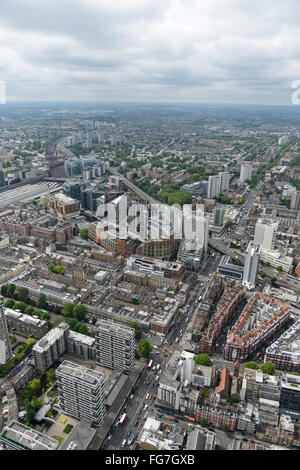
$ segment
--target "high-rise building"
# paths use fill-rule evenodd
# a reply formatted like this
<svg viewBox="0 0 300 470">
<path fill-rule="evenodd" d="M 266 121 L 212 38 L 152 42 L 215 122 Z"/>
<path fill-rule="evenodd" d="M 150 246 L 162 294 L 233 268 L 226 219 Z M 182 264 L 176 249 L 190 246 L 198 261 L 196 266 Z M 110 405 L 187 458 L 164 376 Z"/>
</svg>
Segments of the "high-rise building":
<svg viewBox="0 0 300 470">
<path fill-rule="evenodd" d="M 61 406 L 65 413 L 77 419 L 82 420 L 84 419 L 92 422 L 95 426 L 99 426 L 103 420 L 105 413 L 104 377 L 102 373 L 69 361 L 65 361 L 56 369 L 57 384 L 58 394 Z"/>
<path fill-rule="evenodd" d="M 208 182 L 207 197 L 210 199 L 216 197 L 218 197 L 221 191 L 221 179 L 219 175 L 215 175 L 213 176 L 209 176 Z"/>
<path fill-rule="evenodd" d="M 291 200 L 290 208 L 293 210 L 299 210 L 300 208 L 300 191 L 294 191 L 292 195 Z"/>
<path fill-rule="evenodd" d="M 3 303 L 1 303 L 0 306 L 0 364 L 4 364 L 8 362 L 8 361 L 12 356 L 12 350 L 10 344 L 9 334 L 8 329 L 6 316 L 4 310 Z"/>
<path fill-rule="evenodd" d="M 203 244 L 204 250 L 206 254 L 207 251 L 209 235 L 209 222 L 208 218 L 204 216 L 200 216 L 197 220 L 196 225 L 196 236 L 195 238 L 197 242 L 202 242 Z"/>
<path fill-rule="evenodd" d="M 5 185 L 5 173 L 1 165 L 0 168 L 0 187 L 6 186 Z"/>
<path fill-rule="evenodd" d="M 92 147 L 93 143 L 92 138 L 93 137 L 92 132 L 87 132 L 86 135 L 86 147 L 88 148 Z"/>
<path fill-rule="evenodd" d="M 241 164 L 240 175 L 240 180 L 239 180 L 242 185 L 246 180 L 251 180 L 252 176 L 252 163 L 250 162 L 244 162 Z"/>
<path fill-rule="evenodd" d="M 100 319 L 96 325 L 96 357 L 100 364 L 111 369 L 123 370 L 125 373 L 130 374 L 134 368 L 135 362 L 135 330 L 127 326 L 104 319 Z"/>
<path fill-rule="evenodd" d="M 255 288 L 257 280 L 257 276 L 261 249 L 261 245 L 256 245 L 251 241 L 248 246 L 245 259 L 245 263 L 243 273 L 243 279 L 242 284 L 250 290 Z"/>
<path fill-rule="evenodd" d="M 221 194 L 224 190 L 225 191 L 229 190 L 229 187 L 232 174 L 228 172 L 220 172 L 219 175 L 220 179 L 221 177 L 220 188 L 220 192 Z"/>
<path fill-rule="evenodd" d="M 222 226 L 224 222 L 224 208 L 220 207 L 216 207 L 213 212 L 214 216 L 213 225 L 216 226 Z"/>
<path fill-rule="evenodd" d="M 62 354 L 66 352 L 66 339 L 69 329 L 69 325 L 62 323 L 58 327 L 54 328 L 47 333 L 42 339 L 33 346 L 33 356 L 36 368 L 42 372 L 46 372 L 46 370 L 52 366 L 52 365 Z"/>
<path fill-rule="evenodd" d="M 261 245 L 262 249 L 266 251 L 270 251 L 274 249 L 275 242 L 276 238 L 276 234 L 278 226 L 278 222 L 270 219 L 262 218 L 257 221 L 255 228 L 254 243 Z"/>
</svg>

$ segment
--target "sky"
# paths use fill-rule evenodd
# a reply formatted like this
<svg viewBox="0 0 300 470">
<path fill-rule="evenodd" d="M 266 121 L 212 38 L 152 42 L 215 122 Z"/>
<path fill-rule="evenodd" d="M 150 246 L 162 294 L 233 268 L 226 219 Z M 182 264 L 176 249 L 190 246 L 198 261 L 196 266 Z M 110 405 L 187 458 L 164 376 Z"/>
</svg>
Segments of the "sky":
<svg viewBox="0 0 300 470">
<path fill-rule="evenodd" d="M 300 0 L 75 0 L 1 0 L 0 19 L 0 81 L 6 85 L 7 101 L 97 101 L 170 102 L 292 105 L 292 82 L 300 79 Z"/>
</svg>

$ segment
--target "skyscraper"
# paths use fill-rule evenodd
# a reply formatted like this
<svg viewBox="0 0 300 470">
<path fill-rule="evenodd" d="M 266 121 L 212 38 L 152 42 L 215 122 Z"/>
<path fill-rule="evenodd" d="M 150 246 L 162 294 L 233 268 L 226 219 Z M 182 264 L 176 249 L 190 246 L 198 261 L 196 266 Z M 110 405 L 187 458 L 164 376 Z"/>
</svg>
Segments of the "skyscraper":
<svg viewBox="0 0 300 470">
<path fill-rule="evenodd" d="M 221 178 L 220 185 L 220 192 L 221 194 L 224 190 L 225 191 L 229 190 L 230 181 L 232 174 L 228 172 L 220 172 L 219 174 L 220 180 Z"/>
<path fill-rule="evenodd" d="M 243 273 L 243 278 L 242 285 L 246 287 L 250 290 L 256 287 L 257 277 L 261 248 L 261 246 L 250 242 L 247 249 L 246 253 L 245 262 Z"/>
<path fill-rule="evenodd" d="M 57 383 L 58 393 L 60 401 L 60 405 L 65 413 L 80 420 L 85 419 L 92 422 L 95 426 L 99 426 L 103 420 L 105 413 L 104 379 L 104 375 L 99 372 L 69 361 L 64 361 L 56 370 Z"/>
<path fill-rule="evenodd" d="M 278 226 L 278 222 L 270 219 L 262 218 L 257 221 L 255 228 L 254 241 L 255 244 L 259 244 L 265 251 L 270 251 L 274 249 L 275 242 L 276 238 L 276 234 Z"/>
<path fill-rule="evenodd" d="M 12 356 L 12 350 L 10 344 L 9 336 L 6 318 L 4 311 L 3 303 L 1 301 L 0 308 L 0 364 L 4 364 L 8 362 L 8 361 Z"/>
<path fill-rule="evenodd" d="M 1 165 L 0 168 L 0 187 L 6 186 L 5 185 L 5 173 Z"/>
<path fill-rule="evenodd" d="M 135 332 L 133 328 L 105 319 L 100 319 L 95 326 L 97 327 L 96 334 L 96 357 L 100 364 L 111 369 L 123 370 L 125 373 L 130 374 L 134 368 L 135 362 Z"/>
</svg>

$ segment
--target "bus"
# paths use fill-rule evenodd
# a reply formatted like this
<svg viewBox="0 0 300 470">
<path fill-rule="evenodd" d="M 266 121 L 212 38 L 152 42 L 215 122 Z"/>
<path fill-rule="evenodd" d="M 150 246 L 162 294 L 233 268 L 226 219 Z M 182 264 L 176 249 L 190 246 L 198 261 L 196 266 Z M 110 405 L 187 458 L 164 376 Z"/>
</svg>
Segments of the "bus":
<svg viewBox="0 0 300 470">
<path fill-rule="evenodd" d="M 195 418 L 187 416 L 184 416 L 184 418 L 185 418 L 189 421 L 195 422 Z"/>
<path fill-rule="evenodd" d="M 153 364 L 153 360 L 151 359 L 148 364 L 147 369 L 150 370 L 151 369 Z"/>
<path fill-rule="evenodd" d="M 174 412 L 165 410 L 163 409 L 159 409 L 158 411 L 162 413 L 169 414 L 170 415 L 174 415 Z"/>
<path fill-rule="evenodd" d="M 124 413 L 119 421 L 119 425 L 122 426 L 125 422 L 127 418 L 127 414 L 125 413 Z"/>
</svg>

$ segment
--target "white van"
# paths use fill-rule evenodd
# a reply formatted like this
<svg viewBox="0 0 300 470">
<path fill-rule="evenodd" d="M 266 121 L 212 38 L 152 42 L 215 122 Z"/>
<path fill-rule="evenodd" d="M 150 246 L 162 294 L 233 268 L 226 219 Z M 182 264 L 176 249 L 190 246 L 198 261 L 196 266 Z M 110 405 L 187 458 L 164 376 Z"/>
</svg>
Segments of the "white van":
<svg viewBox="0 0 300 470">
<path fill-rule="evenodd" d="M 127 441 L 125 438 L 122 443 L 121 448 L 125 448 Z"/>
</svg>

